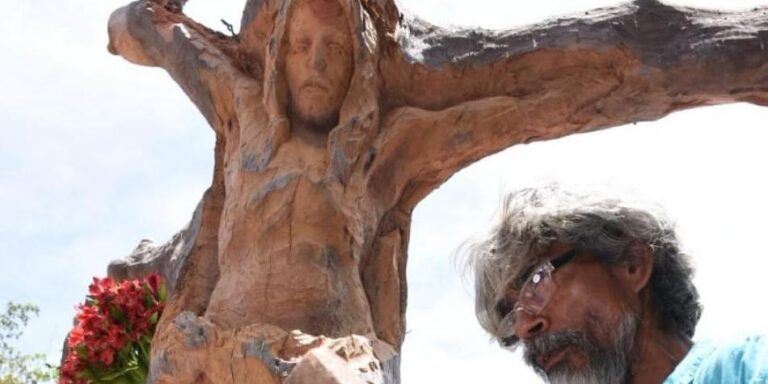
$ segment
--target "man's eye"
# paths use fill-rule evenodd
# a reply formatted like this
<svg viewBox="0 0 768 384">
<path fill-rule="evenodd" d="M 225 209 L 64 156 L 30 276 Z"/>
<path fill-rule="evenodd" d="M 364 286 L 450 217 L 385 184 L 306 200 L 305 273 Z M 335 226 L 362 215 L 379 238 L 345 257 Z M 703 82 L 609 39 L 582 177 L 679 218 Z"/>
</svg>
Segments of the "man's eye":
<svg viewBox="0 0 768 384">
<path fill-rule="evenodd" d="M 344 49 L 344 46 L 341 44 L 333 42 L 332 42 L 328 44 L 328 48 L 334 53 L 339 54 L 343 53 Z"/>
<path fill-rule="evenodd" d="M 291 47 L 290 52 L 293 53 L 301 53 L 305 52 L 308 48 L 307 44 L 303 43 L 300 43 L 296 44 L 292 44 Z"/>
</svg>

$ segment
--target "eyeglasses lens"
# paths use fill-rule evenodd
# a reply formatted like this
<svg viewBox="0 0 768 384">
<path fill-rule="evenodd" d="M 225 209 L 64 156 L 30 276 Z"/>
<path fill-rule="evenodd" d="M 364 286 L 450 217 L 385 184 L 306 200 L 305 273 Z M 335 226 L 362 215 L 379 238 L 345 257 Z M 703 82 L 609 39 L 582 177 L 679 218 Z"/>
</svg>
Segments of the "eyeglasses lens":
<svg viewBox="0 0 768 384">
<path fill-rule="evenodd" d="M 537 315 L 541 312 L 548 302 L 554 288 L 554 284 L 551 278 L 551 273 L 554 268 L 548 263 L 533 272 L 524 285 L 521 291 L 518 301 L 518 307 L 523 311 L 530 315 Z"/>
<path fill-rule="evenodd" d="M 515 334 L 516 322 L 521 312 L 525 312 L 528 316 L 536 316 L 540 314 L 549 302 L 553 292 L 558 287 L 552 278 L 555 268 L 559 267 L 573 259 L 578 251 L 576 247 L 565 254 L 550 260 L 534 270 L 523 285 L 521 289 L 514 307 L 502 320 L 500 324 L 502 328 L 508 335 L 499 339 L 500 343 L 505 347 L 512 350 L 517 346 L 519 339 Z"/>
<path fill-rule="evenodd" d="M 531 316 L 536 316 L 541 312 L 548 302 L 555 285 L 551 278 L 551 273 L 554 269 L 551 264 L 547 263 L 534 271 L 523 286 L 519 295 L 518 300 L 514 308 L 502 321 L 501 325 L 503 329 L 506 329 L 511 336 L 505 337 L 500 339 L 502 345 L 511 350 L 515 349 L 519 340 L 514 334 L 517 319 L 520 315 L 519 312 L 524 312 Z"/>
</svg>

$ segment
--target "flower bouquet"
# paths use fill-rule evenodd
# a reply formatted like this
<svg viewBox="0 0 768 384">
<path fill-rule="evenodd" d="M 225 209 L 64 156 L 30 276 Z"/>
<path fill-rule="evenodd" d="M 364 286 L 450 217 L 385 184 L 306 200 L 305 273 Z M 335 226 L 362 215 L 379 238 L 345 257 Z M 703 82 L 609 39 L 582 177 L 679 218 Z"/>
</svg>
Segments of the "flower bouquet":
<svg viewBox="0 0 768 384">
<path fill-rule="evenodd" d="M 94 279 L 85 302 L 77 306 L 76 324 L 67 338 L 67 355 L 61 368 L 59 384 L 102 383 L 133 384 L 146 382 L 150 357 L 150 344 L 167 296 L 167 291 L 158 274 L 154 273 L 144 279 L 128 280 L 117 283 L 110 278 Z"/>
</svg>

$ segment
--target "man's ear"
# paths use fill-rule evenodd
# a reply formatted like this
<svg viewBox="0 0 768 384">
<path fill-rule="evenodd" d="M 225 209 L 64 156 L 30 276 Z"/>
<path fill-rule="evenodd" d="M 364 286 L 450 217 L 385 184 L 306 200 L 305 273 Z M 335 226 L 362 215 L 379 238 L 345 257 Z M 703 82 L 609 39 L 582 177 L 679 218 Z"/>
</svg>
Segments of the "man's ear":
<svg viewBox="0 0 768 384">
<path fill-rule="evenodd" d="M 616 275 L 626 287 L 633 292 L 638 293 L 646 287 L 653 271 L 654 261 L 654 253 L 651 247 L 647 244 L 639 242 L 634 242 L 629 245 L 628 253 L 632 254 L 631 258 L 628 262 L 618 265 L 616 271 Z"/>
</svg>

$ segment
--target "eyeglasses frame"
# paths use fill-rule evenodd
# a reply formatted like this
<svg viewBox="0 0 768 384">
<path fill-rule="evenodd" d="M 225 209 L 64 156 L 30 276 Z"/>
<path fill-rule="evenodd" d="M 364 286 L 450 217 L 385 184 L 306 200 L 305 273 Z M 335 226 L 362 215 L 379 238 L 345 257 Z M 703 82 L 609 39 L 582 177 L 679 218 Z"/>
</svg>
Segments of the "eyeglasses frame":
<svg viewBox="0 0 768 384">
<path fill-rule="evenodd" d="M 514 329 L 517 316 L 517 312 L 524 311 L 532 316 L 537 316 L 542 312 L 549 302 L 551 294 L 546 298 L 544 303 L 540 305 L 538 309 L 534 310 L 526 310 L 522 297 L 527 288 L 531 283 L 536 286 L 547 278 L 554 283 L 552 276 L 556 269 L 561 267 L 572 260 L 581 251 L 577 248 L 574 248 L 559 256 L 550 259 L 541 263 L 525 278 L 525 282 L 522 286 L 517 301 L 512 309 L 500 322 L 500 328 L 505 329 Z M 499 343 L 505 348 L 514 350 L 518 344 L 519 338 L 513 333 L 512 335 L 499 338 Z M 538 277 L 538 281 L 533 281 Z M 505 327 L 504 323 L 509 323 Z"/>
</svg>

